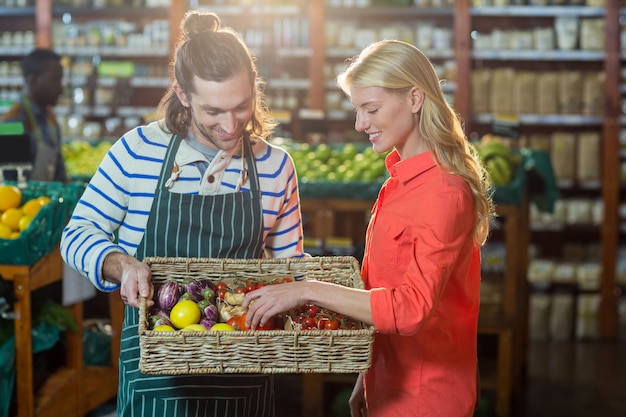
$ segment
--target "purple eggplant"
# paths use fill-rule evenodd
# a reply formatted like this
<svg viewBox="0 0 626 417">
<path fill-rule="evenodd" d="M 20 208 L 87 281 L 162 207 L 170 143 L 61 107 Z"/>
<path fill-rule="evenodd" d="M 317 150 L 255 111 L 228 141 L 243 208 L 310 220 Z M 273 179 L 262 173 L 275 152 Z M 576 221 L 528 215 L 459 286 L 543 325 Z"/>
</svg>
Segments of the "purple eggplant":
<svg viewBox="0 0 626 417">
<path fill-rule="evenodd" d="M 202 311 L 203 311 L 204 318 L 205 317 L 214 321 L 217 321 L 218 317 L 218 309 L 216 305 L 210 302 L 209 301 Z"/>
<path fill-rule="evenodd" d="M 166 325 L 173 326 L 170 320 L 168 311 L 161 309 L 154 311 L 149 317 L 149 323 L 152 329 L 159 325 Z"/>
<path fill-rule="evenodd" d="M 160 309 L 168 311 L 179 301 L 181 295 L 179 287 L 176 281 L 171 280 L 167 281 L 158 288 L 157 293 L 157 304 Z"/>
<path fill-rule="evenodd" d="M 216 324 L 216 320 L 212 320 L 206 317 L 203 317 L 200 322 L 200 324 L 206 328 L 208 330 L 209 330 Z"/>
<path fill-rule="evenodd" d="M 204 279 L 200 280 L 186 280 L 183 284 L 184 292 L 188 293 L 192 301 L 198 302 L 205 299 L 208 300 L 212 300 L 215 295 L 215 286 L 212 281 Z"/>
</svg>

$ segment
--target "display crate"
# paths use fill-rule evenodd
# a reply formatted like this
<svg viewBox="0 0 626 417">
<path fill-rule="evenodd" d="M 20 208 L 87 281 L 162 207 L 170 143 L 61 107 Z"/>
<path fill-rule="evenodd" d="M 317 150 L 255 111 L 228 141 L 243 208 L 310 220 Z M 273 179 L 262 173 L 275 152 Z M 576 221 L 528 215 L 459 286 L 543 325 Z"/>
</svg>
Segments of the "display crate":
<svg viewBox="0 0 626 417">
<path fill-rule="evenodd" d="M 0 264 L 32 266 L 45 255 L 49 253 L 59 244 L 63 229 L 69 219 L 78 200 L 84 191 L 84 183 L 36 182 L 28 182 L 20 188 L 22 195 L 22 204 L 29 200 L 43 196 L 50 197 L 50 202 L 43 206 L 27 227 L 14 239 L 0 239 Z M 5 182 L 5 184 L 18 185 L 11 182 Z"/>
</svg>

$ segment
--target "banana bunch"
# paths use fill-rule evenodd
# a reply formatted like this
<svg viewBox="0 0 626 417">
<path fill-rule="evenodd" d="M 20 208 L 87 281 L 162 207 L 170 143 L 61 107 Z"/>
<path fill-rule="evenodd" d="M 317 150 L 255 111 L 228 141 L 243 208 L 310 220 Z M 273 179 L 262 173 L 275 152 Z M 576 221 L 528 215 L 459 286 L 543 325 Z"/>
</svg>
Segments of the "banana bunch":
<svg viewBox="0 0 626 417">
<path fill-rule="evenodd" d="M 518 165 L 521 161 L 521 156 L 512 152 L 511 148 L 500 138 L 492 135 L 485 135 L 477 145 L 478 156 L 485 166 L 491 177 L 494 185 L 504 185 L 508 184 L 512 181 Z"/>
</svg>

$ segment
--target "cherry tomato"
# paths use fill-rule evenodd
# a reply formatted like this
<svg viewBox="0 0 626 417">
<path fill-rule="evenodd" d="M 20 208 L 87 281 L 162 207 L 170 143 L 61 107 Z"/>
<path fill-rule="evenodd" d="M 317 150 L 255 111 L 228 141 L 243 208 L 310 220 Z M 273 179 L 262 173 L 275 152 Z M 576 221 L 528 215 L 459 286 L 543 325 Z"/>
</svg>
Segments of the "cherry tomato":
<svg viewBox="0 0 626 417">
<path fill-rule="evenodd" d="M 216 294 L 219 299 L 223 300 L 225 293 L 229 290 L 226 288 L 221 288 L 216 290 Z"/>
<path fill-rule="evenodd" d="M 250 292 L 255 290 L 260 287 L 259 286 L 257 283 L 251 282 L 245 286 L 245 293 Z"/>
<path fill-rule="evenodd" d="M 341 324 L 340 321 L 334 318 L 329 318 L 324 324 L 324 330 L 335 330 L 339 329 Z"/>
<path fill-rule="evenodd" d="M 305 313 L 310 316 L 313 317 L 314 317 L 318 314 L 319 310 L 319 307 L 313 304 L 307 304 L 304 309 Z"/>
<path fill-rule="evenodd" d="M 244 293 L 248 292 L 246 290 L 246 286 L 240 286 L 236 287 L 234 291 L 237 293 Z"/>
<path fill-rule="evenodd" d="M 217 291 L 221 289 L 228 289 L 228 285 L 224 282 L 218 282 L 215 286 L 215 290 Z"/>
<path fill-rule="evenodd" d="M 318 329 L 322 330 L 324 329 L 326 324 L 329 323 L 330 319 L 326 317 L 323 317 L 318 320 Z"/>
<path fill-rule="evenodd" d="M 307 330 L 312 329 L 317 329 L 317 322 L 315 318 L 313 317 L 304 317 L 302 323 L 302 328 Z"/>
</svg>

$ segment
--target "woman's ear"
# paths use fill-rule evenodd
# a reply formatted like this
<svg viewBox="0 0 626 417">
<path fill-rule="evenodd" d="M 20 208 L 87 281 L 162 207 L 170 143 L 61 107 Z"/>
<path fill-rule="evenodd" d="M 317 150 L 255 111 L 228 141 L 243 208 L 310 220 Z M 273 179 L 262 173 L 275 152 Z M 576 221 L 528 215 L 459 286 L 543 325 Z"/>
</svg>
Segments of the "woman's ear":
<svg viewBox="0 0 626 417">
<path fill-rule="evenodd" d="M 411 105 L 411 109 L 413 113 L 418 113 L 422 106 L 424 99 L 424 92 L 417 87 L 412 87 L 409 93 L 409 98 Z"/>
<path fill-rule="evenodd" d="M 174 83 L 173 87 L 174 91 L 176 94 L 181 103 L 184 107 L 190 107 L 190 104 L 184 92 L 181 87 L 178 83 Z"/>
</svg>

